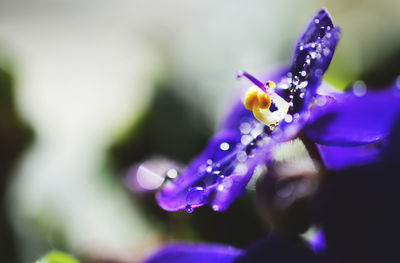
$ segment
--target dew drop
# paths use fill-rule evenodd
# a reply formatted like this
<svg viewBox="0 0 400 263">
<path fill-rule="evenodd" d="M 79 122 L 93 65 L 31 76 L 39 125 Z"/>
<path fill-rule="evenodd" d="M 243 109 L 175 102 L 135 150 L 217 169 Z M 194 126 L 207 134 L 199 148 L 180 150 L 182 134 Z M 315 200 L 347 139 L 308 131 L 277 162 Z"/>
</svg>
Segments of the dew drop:
<svg viewBox="0 0 400 263">
<path fill-rule="evenodd" d="M 311 63 L 311 59 L 310 55 L 307 55 L 306 58 L 305 62 L 306 64 L 310 64 Z"/>
<path fill-rule="evenodd" d="M 359 96 L 364 96 L 367 92 L 367 88 L 364 82 L 359 80 L 354 83 L 353 90 L 354 95 Z"/>
<path fill-rule="evenodd" d="M 293 118 L 292 115 L 288 114 L 287 114 L 284 119 L 286 119 L 284 120 L 288 123 L 292 122 Z"/>
<path fill-rule="evenodd" d="M 297 85 L 299 82 L 299 77 L 298 76 L 294 76 L 293 80 L 293 84 Z"/>
<path fill-rule="evenodd" d="M 243 145 L 247 145 L 248 144 L 252 141 L 252 137 L 248 135 L 243 135 L 241 138 L 241 142 Z"/>
<path fill-rule="evenodd" d="M 324 48 L 323 50 L 323 54 L 324 56 L 328 56 L 330 53 L 330 49 L 328 48 Z"/>
<path fill-rule="evenodd" d="M 300 72 L 301 76 L 305 77 L 306 75 L 306 70 L 305 72 L 304 70 Z"/>
<path fill-rule="evenodd" d="M 302 88 L 303 88 L 307 87 L 308 83 L 308 81 L 304 81 L 300 83 L 299 87 Z"/>
<path fill-rule="evenodd" d="M 213 162 L 212 159 L 209 159 L 205 162 L 209 165 L 212 165 Z"/>
<path fill-rule="evenodd" d="M 189 213 L 193 213 L 194 209 L 191 205 L 187 205 L 185 208 L 186 212 Z"/>
<path fill-rule="evenodd" d="M 314 20 L 315 24 L 319 24 L 320 20 L 318 19 L 316 19 Z"/>
<path fill-rule="evenodd" d="M 243 134 L 247 134 L 249 133 L 251 129 L 251 125 L 247 122 L 244 122 L 240 124 L 240 128 L 239 128 L 241 133 Z"/>
<path fill-rule="evenodd" d="M 212 205 L 212 209 L 215 211 L 219 211 L 219 206 L 217 205 Z"/>
<path fill-rule="evenodd" d="M 202 204 L 204 202 L 205 198 L 205 192 L 203 187 L 195 187 L 191 189 L 190 189 L 186 197 L 186 201 L 188 205 L 198 204 Z"/>
<path fill-rule="evenodd" d="M 171 179 L 173 179 L 177 177 L 178 175 L 178 171 L 175 169 L 169 169 L 166 173 L 167 177 Z"/>
<path fill-rule="evenodd" d="M 245 162 L 247 159 L 247 155 L 245 151 L 240 151 L 237 153 L 237 157 L 236 157 L 239 162 Z"/>
<path fill-rule="evenodd" d="M 206 172 L 211 173 L 212 171 L 212 166 L 207 166 L 206 168 Z"/>
<path fill-rule="evenodd" d="M 229 150 L 230 146 L 229 143 L 225 142 L 224 142 L 220 144 L 220 149 L 224 151 L 225 151 Z"/>
<path fill-rule="evenodd" d="M 217 191 L 223 191 L 224 190 L 224 186 L 221 184 L 217 186 Z"/>
</svg>

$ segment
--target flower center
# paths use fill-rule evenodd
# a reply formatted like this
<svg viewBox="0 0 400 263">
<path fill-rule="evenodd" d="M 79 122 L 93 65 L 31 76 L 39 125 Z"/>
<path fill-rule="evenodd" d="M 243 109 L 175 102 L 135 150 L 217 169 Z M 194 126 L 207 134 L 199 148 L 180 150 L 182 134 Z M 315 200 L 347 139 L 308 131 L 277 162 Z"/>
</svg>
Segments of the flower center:
<svg viewBox="0 0 400 263">
<path fill-rule="evenodd" d="M 290 106 L 288 102 L 278 95 L 275 91 L 276 85 L 273 81 L 268 81 L 265 85 L 260 81 L 251 75 L 245 72 L 238 75 L 238 77 L 245 77 L 255 84 L 255 86 L 250 87 L 246 93 L 244 101 L 244 104 L 247 110 L 251 110 L 255 118 L 261 122 L 267 125 L 273 130 L 285 117 L 288 112 Z M 271 105 L 274 104 L 275 111 L 271 111 Z"/>
</svg>

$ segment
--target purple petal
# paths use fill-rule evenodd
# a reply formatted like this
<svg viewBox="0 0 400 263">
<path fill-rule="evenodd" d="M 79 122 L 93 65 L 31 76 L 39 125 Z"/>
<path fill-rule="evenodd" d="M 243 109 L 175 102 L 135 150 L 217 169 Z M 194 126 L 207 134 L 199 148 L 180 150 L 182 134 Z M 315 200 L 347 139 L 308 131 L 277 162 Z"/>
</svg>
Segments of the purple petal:
<svg viewBox="0 0 400 263">
<path fill-rule="evenodd" d="M 243 254 L 242 250 L 229 246 L 220 245 L 212 244 L 176 244 L 170 245 L 164 248 L 145 261 L 144 263 L 201 263 L 205 262 L 210 263 L 228 263 L 232 262 L 239 256 Z"/>
<path fill-rule="evenodd" d="M 359 166 L 380 160 L 382 148 L 380 142 L 378 144 L 369 144 L 365 145 L 348 147 L 334 146 L 317 145 L 323 161 L 326 167 L 331 170 L 340 170 L 348 167 L 355 166 Z"/>
<path fill-rule="evenodd" d="M 312 250 L 317 254 L 322 254 L 326 252 L 327 248 L 326 240 L 324 231 L 322 230 L 324 229 L 319 229 L 317 233 L 308 240 L 308 242 Z"/>
<path fill-rule="evenodd" d="M 311 21 L 309 25 L 297 44 L 294 57 L 294 60 L 291 71 L 294 80 L 295 78 L 300 83 L 307 81 L 308 85 L 305 94 L 305 103 L 309 103 L 315 95 L 316 89 L 320 84 L 323 75 L 329 66 L 340 37 L 340 28 L 334 26 L 329 14 L 325 9 L 321 9 Z"/>
<path fill-rule="evenodd" d="M 335 103 L 330 103 L 314 107 L 311 112 L 311 118 L 308 124 L 305 128 L 306 135 L 312 140 L 318 144 L 335 146 L 352 146 L 373 143 L 383 139 L 388 135 L 393 124 L 400 111 L 400 89 L 396 88 L 391 88 L 384 91 L 376 92 L 369 92 L 363 96 L 357 96 L 348 92 L 345 94 L 337 95 Z"/>
<path fill-rule="evenodd" d="M 229 158 L 237 147 L 240 140 L 240 136 L 237 132 L 225 131 L 221 131 L 214 136 L 209 142 L 207 146 L 201 154 L 189 164 L 175 180 L 171 181 L 167 181 L 162 189 L 157 195 L 157 199 L 160 206 L 165 210 L 172 211 L 180 210 L 186 208 L 190 210 L 194 207 L 201 206 L 209 201 L 209 196 L 223 175 L 220 169 L 223 164 L 230 162 Z"/>
<path fill-rule="evenodd" d="M 301 45 L 303 45 L 314 42 L 325 35 L 327 30 L 328 30 L 328 27 L 332 28 L 334 27 L 333 22 L 327 10 L 323 8 L 323 9 L 319 10 L 317 14 L 315 16 L 310 22 L 307 28 L 299 40 L 297 48 Z"/>
</svg>

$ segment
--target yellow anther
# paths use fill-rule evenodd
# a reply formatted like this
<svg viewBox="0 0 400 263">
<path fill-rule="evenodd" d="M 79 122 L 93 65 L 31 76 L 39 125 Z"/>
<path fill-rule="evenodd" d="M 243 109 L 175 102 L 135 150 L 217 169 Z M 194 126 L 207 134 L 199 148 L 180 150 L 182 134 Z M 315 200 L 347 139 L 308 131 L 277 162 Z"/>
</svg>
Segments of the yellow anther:
<svg viewBox="0 0 400 263">
<path fill-rule="evenodd" d="M 249 89 L 245 95 L 244 104 L 247 110 L 253 110 L 254 107 L 258 105 L 258 94 L 260 90 L 255 86 L 254 86 L 250 88 Z"/>
<path fill-rule="evenodd" d="M 259 92 L 258 95 L 258 100 L 259 108 L 264 109 L 269 109 L 269 108 L 271 105 L 271 99 L 269 95 L 263 92 Z"/>
<path fill-rule="evenodd" d="M 261 122 L 271 127 L 275 126 L 283 120 L 287 113 L 289 109 L 289 103 L 282 98 L 276 93 L 272 90 L 276 88 L 276 83 L 269 81 L 266 84 L 266 93 L 260 87 L 256 86 L 250 87 L 245 96 L 244 103 L 246 109 L 252 111 L 255 118 Z M 269 109 L 271 105 L 272 100 L 277 109 L 273 113 Z"/>
<path fill-rule="evenodd" d="M 270 107 L 271 103 L 271 99 L 268 94 L 265 93 L 255 86 L 253 86 L 247 91 L 244 102 L 245 106 L 247 110 L 251 110 L 253 111 L 259 109 L 267 109 Z"/>
<path fill-rule="evenodd" d="M 271 81 L 268 81 L 266 84 L 266 86 L 272 89 L 275 89 L 276 87 L 276 86 L 275 82 Z"/>
</svg>

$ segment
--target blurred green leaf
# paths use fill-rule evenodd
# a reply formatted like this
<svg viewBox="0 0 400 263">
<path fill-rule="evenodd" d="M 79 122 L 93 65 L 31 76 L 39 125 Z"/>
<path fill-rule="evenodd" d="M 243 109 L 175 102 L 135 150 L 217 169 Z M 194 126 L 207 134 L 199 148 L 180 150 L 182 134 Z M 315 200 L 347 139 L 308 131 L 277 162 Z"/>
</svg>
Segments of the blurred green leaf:
<svg viewBox="0 0 400 263">
<path fill-rule="evenodd" d="M 36 261 L 35 263 L 79 263 L 79 261 L 77 259 L 70 255 L 66 253 L 59 251 L 52 251 L 47 254 L 42 258 Z"/>
</svg>

